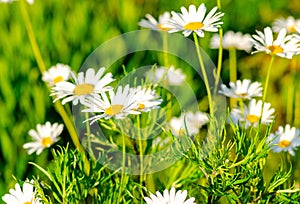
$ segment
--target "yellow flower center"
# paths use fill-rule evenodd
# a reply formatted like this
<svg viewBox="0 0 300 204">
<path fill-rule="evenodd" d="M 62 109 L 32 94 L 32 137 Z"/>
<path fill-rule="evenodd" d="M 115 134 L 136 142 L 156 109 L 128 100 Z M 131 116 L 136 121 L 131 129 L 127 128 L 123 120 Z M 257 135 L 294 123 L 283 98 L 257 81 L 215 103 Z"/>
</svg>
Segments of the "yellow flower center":
<svg viewBox="0 0 300 204">
<path fill-rule="evenodd" d="M 237 95 L 243 97 L 247 96 L 247 93 L 237 93 Z"/>
<path fill-rule="evenodd" d="M 295 26 L 295 25 L 288 27 L 288 30 L 293 33 L 296 32 L 297 32 Z"/>
<path fill-rule="evenodd" d="M 105 114 L 112 116 L 117 114 L 121 112 L 123 110 L 124 106 L 123 105 L 115 104 L 117 105 L 113 105 L 108 108 L 105 110 Z"/>
<path fill-rule="evenodd" d="M 94 90 L 94 85 L 90 84 L 81 84 L 77 85 L 73 91 L 74 94 L 77 95 L 86 95 L 92 93 Z"/>
<path fill-rule="evenodd" d="M 276 54 L 284 52 L 284 49 L 281 47 L 276 45 L 272 45 L 267 47 L 271 52 L 272 54 Z"/>
<path fill-rule="evenodd" d="M 55 84 L 59 82 L 63 81 L 63 77 L 62 76 L 58 76 L 53 79 L 53 83 Z"/>
<path fill-rule="evenodd" d="M 250 115 L 246 115 L 248 116 L 246 117 L 248 121 L 252 122 L 250 123 L 255 123 L 259 121 L 260 117 L 257 117 L 259 116 L 248 114 Z"/>
<path fill-rule="evenodd" d="M 171 29 L 167 27 L 163 27 L 162 24 L 158 24 L 157 27 L 159 30 L 166 31 L 170 30 Z"/>
<path fill-rule="evenodd" d="M 44 147 L 48 147 L 52 145 L 53 143 L 53 142 L 50 136 L 46 137 L 44 137 L 41 142 L 41 143 Z"/>
<path fill-rule="evenodd" d="M 26 201 L 28 202 L 24 202 L 23 204 L 32 204 L 32 202 Z"/>
<path fill-rule="evenodd" d="M 203 23 L 199 22 L 191 22 L 187 24 L 184 26 L 185 31 L 186 30 L 196 30 L 200 29 L 205 25 Z"/>
<path fill-rule="evenodd" d="M 287 140 L 283 140 L 278 143 L 279 147 L 284 148 L 288 147 L 289 145 L 290 147 L 291 142 Z"/>
<path fill-rule="evenodd" d="M 141 103 L 139 103 L 137 109 L 144 109 L 145 107 L 145 105 Z"/>
</svg>

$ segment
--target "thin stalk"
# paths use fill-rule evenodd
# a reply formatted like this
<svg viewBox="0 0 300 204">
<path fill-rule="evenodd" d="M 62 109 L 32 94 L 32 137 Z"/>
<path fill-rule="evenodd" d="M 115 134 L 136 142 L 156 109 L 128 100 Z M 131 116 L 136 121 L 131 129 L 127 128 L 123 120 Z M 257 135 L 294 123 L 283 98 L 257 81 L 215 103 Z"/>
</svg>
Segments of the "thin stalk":
<svg viewBox="0 0 300 204">
<path fill-rule="evenodd" d="M 162 32 L 163 42 L 163 50 L 164 54 L 163 52 L 164 58 L 164 66 L 169 67 L 168 52 L 168 40 L 167 36 L 168 38 L 167 34 L 169 33 L 165 32 Z"/>
<path fill-rule="evenodd" d="M 235 48 L 231 48 L 230 50 L 229 48 L 229 66 L 230 72 L 229 70 L 230 80 L 232 82 L 236 82 L 237 78 L 237 63 L 236 50 Z M 230 106 L 231 108 L 235 106 L 236 100 L 232 98 L 230 98 Z"/>
<path fill-rule="evenodd" d="M 140 164 L 140 184 L 142 187 L 143 183 L 143 178 L 144 180 L 143 173 L 143 151 L 142 138 L 140 128 L 141 127 L 140 124 L 140 117 L 141 116 L 137 115 L 137 121 L 138 131 L 139 147 Z"/>
<path fill-rule="evenodd" d="M 121 128 L 122 144 L 122 168 L 121 181 L 119 190 L 118 199 L 118 203 L 122 203 L 121 202 L 122 189 L 124 185 L 125 168 L 125 159 L 126 153 L 125 138 L 124 132 L 123 132 Z"/>
<path fill-rule="evenodd" d="M 27 34 L 36 60 L 37 62 L 40 73 L 42 74 L 47 70 L 40 52 L 32 26 L 26 7 L 26 1 L 22 0 L 20 4 L 20 8 L 26 29 Z M 77 135 L 77 133 L 73 122 L 66 112 L 66 111 L 60 102 L 61 101 L 54 102 L 54 106 L 56 110 L 60 115 L 64 122 L 72 140 L 79 152 L 81 152 L 85 159 L 85 151 L 81 145 Z M 84 162 L 86 163 L 86 167 L 85 168 L 88 173 L 89 169 L 89 162 Z M 47 86 L 49 90 L 50 92 L 50 88 Z"/>
<path fill-rule="evenodd" d="M 266 80 L 264 88 L 263 101 L 264 104 L 266 98 L 268 85 L 270 76 L 271 70 L 275 57 L 275 55 L 272 55 L 271 58 L 268 69 Z"/>
<path fill-rule="evenodd" d="M 199 60 L 200 66 L 203 76 L 203 78 L 205 85 L 208 97 L 209 106 L 210 112 L 210 116 L 212 117 L 214 112 L 214 108 L 213 106 L 211 94 L 210 87 L 208 81 L 207 74 L 204 65 L 203 59 L 201 54 L 200 49 L 198 38 L 196 33 L 194 32 L 193 31 L 193 35 L 198 58 Z"/>
</svg>

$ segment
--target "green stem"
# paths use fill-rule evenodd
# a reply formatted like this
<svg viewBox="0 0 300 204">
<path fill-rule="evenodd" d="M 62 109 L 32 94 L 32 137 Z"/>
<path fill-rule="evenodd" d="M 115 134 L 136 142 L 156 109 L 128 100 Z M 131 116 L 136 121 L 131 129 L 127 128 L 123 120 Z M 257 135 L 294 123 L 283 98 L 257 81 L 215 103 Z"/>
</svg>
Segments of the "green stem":
<svg viewBox="0 0 300 204">
<path fill-rule="evenodd" d="M 203 76 L 204 83 L 207 91 L 209 106 L 210 112 L 210 116 L 213 116 L 214 111 L 213 106 L 211 94 L 210 88 L 208 80 L 207 75 L 204 64 L 203 59 L 201 54 L 200 49 L 198 38 L 196 33 L 194 32 L 193 31 L 193 35 L 198 58 L 199 60 L 200 66 Z"/>
<path fill-rule="evenodd" d="M 125 138 L 124 132 L 123 132 L 121 128 L 122 144 L 122 168 L 121 181 L 119 191 L 118 199 L 117 199 L 119 204 L 120 202 L 121 204 L 121 201 L 122 189 L 124 185 L 125 168 L 125 159 L 126 153 Z"/>
<path fill-rule="evenodd" d="M 272 55 L 271 58 L 270 63 L 268 69 L 266 80 L 264 89 L 263 100 L 262 98 L 264 104 L 266 98 L 268 85 L 270 76 L 271 70 L 275 57 L 275 55 Z"/>
<path fill-rule="evenodd" d="M 169 67 L 168 52 L 168 37 L 167 39 L 168 35 L 167 37 L 168 33 L 167 32 L 163 32 L 162 34 L 163 38 L 162 41 L 163 39 L 163 48 L 164 54 L 163 52 L 164 58 L 164 66 Z"/>
<path fill-rule="evenodd" d="M 217 5 L 220 10 L 221 8 L 221 0 L 217 0 Z"/>
<path fill-rule="evenodd" d="M 230 71 L 229 72 L 230 78 L 230 82 L 236 82 L 237 78 L 237 63 L 236 50 L 235 48 L 231 48 L 230 50 L 229 48 L 229 67 Z M 232 98 L 230 98 L 230 106 L 231 108 L 235 106 L 235 102 L 236 100 Z"/>
<path fill-rule="evenodd" d="M 139 147 L 140 164 L 140 184 L 142 187 L 143 183 L 143 178 L 144 180 L 143 175 L 143 153 L 142 138 L 140 128 L 141 128 L 140 123 L 140 117 L 141 116 L 137 115 L 137 121 L 138 131 Z"/>
</svg>

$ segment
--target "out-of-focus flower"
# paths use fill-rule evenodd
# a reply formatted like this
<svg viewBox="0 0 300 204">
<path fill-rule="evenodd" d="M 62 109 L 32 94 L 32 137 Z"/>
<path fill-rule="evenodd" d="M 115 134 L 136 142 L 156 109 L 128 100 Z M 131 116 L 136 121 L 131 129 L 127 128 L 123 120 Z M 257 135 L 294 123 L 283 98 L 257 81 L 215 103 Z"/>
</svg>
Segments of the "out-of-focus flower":
<svg viewBox="0 0 300 204">
<path fill-rule="evenodd" d="M 34 191 L 33 180 L 29 182 L 27 181 L 25 181 L 23 185 L 23 191 L 18 183 L 16 184 L 15 185 L 15 189 L 11 189 L 9 190 L 9 194 L 5 194 L 2 198 L 3 201 L 7 204 L 42 204 L 39 199 L 36 195 L 36 192 Z"/>
<path fill-rule="evenodd" d="M 28 134 L 31 136 L 34 141 L 35 142 L 30 142 L 23 145 L 24 149 L 28 149 L 28 154 L 31 154 L 35 152 L 38 156 L 45 148 L 49 148 L 49 147 L 60 139 L 59 136 L 61 133 L 63 129 L 63 124 L 54 123 L 52 126 L 50 122 L 46 122 L 45 125 L 38 124 L 37 126 L 37 130 L 31 129 Z"/>
<path fill-rule="evenodd" d="M 269 142 L 270 140 L 271 149 L 275 152 L 282 152 L 280 151 L 288 152 L 293 156 L 295 156 L 295 152 L 294 152 L 296 149 L 300 144 L 300 139 L 299 134 L 300 136 L 300 130 L 290 126 L 288 123 L 285 127 L 280 126 L 276 132 L 274 133 L 276 134 L 271 133 L 268 139 Z"/>
<path fill-rule="evenodd" d="M 179 136 L 185 134 L 194 135 L 199 133 L 199 128 L 200 128 L 209 121 L 209 120 L 206 114 L 198 111 L 194 113 L 190 111 L 185 114 L 181 114 L 179 118 L 173 117 L 170 121 L 170 127 L 172 132 L 175 136 Z"/>
<path fill-rule="evenodd" d="M 241 32 L 234 33 L 233 31 L 229 31 L 225 33 L 222 39 L 222 46 L 223 48 L 228 50 L 231 49 L 243 50 L 247 52 L 250 52 L 251 48 L 252 48 L 253 44 L 251 40 L 251 36 L 248 34 L 243 35 Z M 211 48 L 215 49 L 220 47 L 220 37 L 218 34 L 214 34 L 211 39 L 211 43 L 210 44 Z"/>
<path fill-rule="evenodd" d="M 248 79 L 244 79 L 243 81 L 239 80 L 236 81 L 236 83 L 232 82 L 229 83 L 230 88 L 227 88 L 226 85 L 222 84 L 221 86 L 221 90 L 218 92 L 228 97 L 234 98 L 251 99 L 254 97 L 261 97 L 263 88 L 262 89 L 262 84 L 258 82 L 256 82 L 250 83 L 252 82 Z"/>
<path fill-rule="evenodd" d="M 60 99 L 62 99 L 62 105 L 72 100 L 73 105 L 77 105 L 79 100 L 81 104 L 88 95 L 93 95 L 112 89 L 110 86 L 106 86 L 114 80 L 111 73 L 107 73 L 104 77 L 105 68 L 102 66 L 96 74 L 94 68 L 89 68 L 86 73 L 82 72 L 78 73 L 78 77 L 77 78 L 73 72 L 71 72 L 71 75 L 74 80 L 74 83 L 62 81 L 57 83 L 53 88 L 52 86 L 52 91 L 51 96 L 56 96 L 57 98 L 53 101 L 55 102 Z"/>
<path fill-rule="evenodd" d="M 181 13 L 177 13 L 173 11 L 171 12 L 172 16 L 171 21 L 164 26 L 172 28 L 168 31 L 171 33 L 182 31 L 183 31 L 184 36 L 187 37 L 193 32 L 194 32 L 200 37 L 204 37 L 204 31 L 211 32 L 217 32 L 219 27 L 224 23 L 221 21 L 221 17 L 225 14 L 221 12 L 216 12 L 218 7 L 214 7 L 206 16 L 206 7 L 203 2 L 197 9 L 195 5 L 190 5 L 188 11 L 185 7 L 181 7 Z"/>
<path fill-rule="evenodd" d="M 0 2 L 6 3 L 10 3 L 15 1 L 17 0 L 0 0 Z M 26 0 L 28 3 L 32 5 L 34 2 L 34 0 Z"/>
<path fill-rule="evenodd" d="M 58 82 L 67 81 L 70 77 L 71 68 L 67 65 L 61 64 L 60 63 L 53 66 L 48 70 L 43 73 L 43 75 L 42 80 L 46 82 L 51 86 L 52 86 L 58 83 Z"/>
<path fill-rule="evenodd" d="M 140 26 L 142 27 L 149 28 L 153 30 L 163 31 L 167 31 L 171 29 L 169 27 L 164 24 L 167 24 L 169 21 L 171 16 L 169 12 L 164 12 L 163 15 L 160 15 L 158 21 L 151 15 L 150 14 L 146 14 L 147 21 L 146 19 L 142 19 L 139 23 Z"/>
<path fill-rule="evenodd" d="M 280 57 L 291 59 L 295 54 L 299 53 L 300 50 L 299 45 L 300 47 L 299 40 L 295 38 L 291 35 L 286 35 L 286 29 L 281 29 L 279 32 L 276 40 L 273 40 L 273 33 L 270 27 L 266 27 L 263 34 L 261 31 L 256 31 L 258 35 L 252 35 L 253 37 L 253 41 L 256 51 L 252 52 L 252 54 L 258 52 L 265 52 L 268 54 L 272 55 L 276 55 Z"/>
<path fill-rule="evenodd" d="M 145 200 L 147 204 L 197 204 L 193 201 L 195 201 L 195 199 L 196 198 L 192 197 L 187 200 L 186 201 L 187 196 L 187 192 L 185 189 L 184 191 L 178 190 L 177 193 L 174 187 L 170 189 L 170 193 L 166 188 L 163 193 L 163 194 L 157 191 L 156 194 L 157 195 L 151 194 L 150 193 L 150 197 L 144 197 L 144 201 Z"/>
<path fill-rule="evenodd" d="M 281 29 L 286 29 L 288 33 L 296 33 L 300 28 L 300 20 L 295 18 L 291 16 L 289 16 L 289 17 L 285 19 L 286 18 L 279 18 L 275 20 L 272 26 L 272 28 L 274 31 L 275 32 L 280 32 Z"/>
<path fill-rule="evenodd" d="M 148 80 L 149 80 L 154 83 L 161 82 L 163 82 L 169 85 L 173 86 L 177 86 L 182 84 L 186 77 L 186 75 L 181 72 L 183 71 L 179 68 L 175 70 L 174 66 L 170 66 L 170 68 L 166 68 L 162 67 L 155 69 L 150 70 L 147 74 Z"/>
<path fill-rule="evenodd" d="M 239 125 L 247 127 L 252 126 L 256 127 L 258 125 L 259 121 L 260 120 L 261 120 L 261 124 L 269 124 L 273 122 L 275 109 L 271 108 L 271 104 L 266 102 L 263 104 L 262 100 L 255 101 L 257 100 L 253 99 L 249 102 L 248 106 L 244 106 L 243 108 L 233 108 L 231 111 L 230 115 L 232 120 L 235 124 L 239 123 Z"/>
</svg>

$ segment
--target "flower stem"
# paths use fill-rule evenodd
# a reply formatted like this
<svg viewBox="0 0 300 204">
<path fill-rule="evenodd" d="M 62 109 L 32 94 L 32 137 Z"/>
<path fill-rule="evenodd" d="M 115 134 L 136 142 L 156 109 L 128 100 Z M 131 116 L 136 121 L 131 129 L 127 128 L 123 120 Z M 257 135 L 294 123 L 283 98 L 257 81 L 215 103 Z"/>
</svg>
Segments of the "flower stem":
<svg viewBox="0 0 300 204">
<path fill-rule="evenodd" d="M 230 49 L 229 50 L 229 65 L 230 73 L 229 71 L 230 78 L 230 82 L 236 82 L 237 78 L 237 66 L 236 49 L 234 48 Z M 230 106 L 231 108 L 235 106 L 236 100 L 232 98 L 230 98 Z"/>
<path fill-rule="evenodd" d="M 199 60 L 200 66 L 203 76 L 203 78 L 207 93 L 209 106 L 210 112 L 210 116 L 213 116 L 214 110 L 211 94 L 210 88 L 208 80 L 206 71 L 204 65 L 203 59 L 201 54 L 200 49 L 198 38 L 196 33 L 194 32 L 193 31 L 193 35 L 198 58 Z"/>
<path fill-rule="evenodd" d="M 268 85 L 270 76 L 271 70 L 275 57 L 275 55 L 272 55 L 271 58 L 268 69 L 266 80 L 264 90 L 263 98 L 262 100 L 264 104 L 266 98 Z"/>
<path fill-rule="evenodd" d="M 139 144 L 139 148 L 140 164 L 140 184 L 142 187 L 143 183 L 143 178 L 144 180 L 143 175 L 143 153 L 142 138 L 140 128 L 141 128 L 140 123 L 140 115 L 137 115 L 137 120 L 138 134 Z"/>
<path fill-rule="evenodd" d="M 163 52 L 164 60 L 164 65 L 165 67 L 169 67 L 168 52 L 168 40 L 167 36 L 168 38 L 167 34 L 169 33 L 165 32 L 162 32 L 163 42 L 163 50 L 164 54 Z"/>
<path fill-rule="evenodd" d="M 118 202 L 118 203 L 122 203 L 121 202 L 120 198 L 121 200 L 122 191 L 124 184 L 125 168 L 125 161 L 126 151 L 125 140 L 125 136 L 123 131 L 121 128 L 122 144 L 122 166 L 121 179 L 119 189 Z"/>
</svg>

